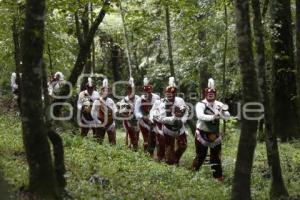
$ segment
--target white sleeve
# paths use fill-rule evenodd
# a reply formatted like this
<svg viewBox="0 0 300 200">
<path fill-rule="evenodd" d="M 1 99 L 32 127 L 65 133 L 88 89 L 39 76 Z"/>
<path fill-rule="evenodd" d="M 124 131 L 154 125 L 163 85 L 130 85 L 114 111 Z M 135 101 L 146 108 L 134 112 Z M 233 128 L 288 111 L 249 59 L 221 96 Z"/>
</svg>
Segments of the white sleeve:
<svg viewBox="0 0 300 200">
<path fill-rule="evenodd" d="M 117 106 L 116 105 L 112 99 L 111 100 L 112 109 L 114 116 L 118 111 Z"/>
<path fill-rule="evenodd" d="M 159 121 L 162 121 L 160 122 L 164 124 L 173 125 L 175 121 L 176 117 L 172 116 L 168 117 L 164 117 Z"/>
<path fill-rule="evenodd" d="M 230 113 L 227 111 L 222 111 L 224 112 L 220 113 L 220 118 L 226 121 L 229 120 L 230 116 Z M 219 107 L 221 107 L 225 104 L 219 101 L 217 103 Z"/>
<path fill-rule="evenodd" d="M 189 108 L 186 104 L 185 102 L 181 97 L 178 104 L 180 105 L 178 106 L 185 106 L 186 108 L 186 110 L 182 118 L 181 119 L 184 124 L 185 124 L 188 118 L 189 114 Z"/>
<path fill-rule="evenodd" d="M 134 114 L 137 120 L 140 120 L 143 116 L 140 109 L 141 109 L 141 98 L 139 98 L 135 103 Z"/>
<path fill-rule="evenodd" d="M 221 115 L 221 118 L 226 121 L 230 119 L 230 115 L 229 111 L 223 111 Z"/>
<path fill-rule="evenodd" d="M 149 120 L 153 122 L 154 118 L 156 118 L 158 113 L 159 113 L 160 100 L 156 100 L 153 105 L 149 113 Z"/>
<path fill-rule="evenodd" d="M 213 121 L 214 119 L 214 115 L 208 115 L 204 114 L 205 106 L 205 104 L 200 102 L 196 104 L 196 115 L 199 120 L 206 121 Z"/>
<path fill-rule="evenodd" d="M 93 103 L 91 113 L 92 118 L 94 119 L 96 123 L 101 123 L 99 124 L 103 123 L 98 119 L 98 112 L 100 104 L 100 101 L 99 100 L 95 100 Z"/>
<path fill-rule="evenodd" d="M 53 87 L 51 83 L 50 83 L 48 87 L 48 92 L 51 97 L 53 94 Z"/>
<path fill-rule="evenodd" d="M 78 99 L 77 102 L 77 109 L 80 111 L 82 108 L 83 104 L 82 100 L 83 96 L 82 93 L 79 93 Z"/>
</svg>

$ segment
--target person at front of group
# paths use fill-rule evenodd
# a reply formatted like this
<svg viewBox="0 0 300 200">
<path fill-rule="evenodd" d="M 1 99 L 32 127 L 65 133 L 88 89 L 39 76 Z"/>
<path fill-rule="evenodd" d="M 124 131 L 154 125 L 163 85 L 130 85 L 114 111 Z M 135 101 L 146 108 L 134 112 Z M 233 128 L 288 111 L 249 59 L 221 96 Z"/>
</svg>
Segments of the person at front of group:
<svg viewBox="0 0 300 200">
<path fill-rule="evenodd" d="M 215 83 L 213 79 L 209 79 L 208 84 L 208 88 L 205 89 L 205 99 L 201 101 L 196 104 L 196 114 L 198 119 L 197 123 L 197 127 L 195 135 L 196 156 L 193 162 L 193 170 L 199 170 L 203 163 L 207 155 L 208 149 L 210 149 L 210 160 L 211 166 L 213 173 L 213 177 L 218 180 L 222 182 L 224 179 L 222 170 L 221 159 L 221 152 L 222 140 L 219 127 L 221 118 L 223 120 L 229 120 L 230 114 L 228 111 L 228 106 L 217 100 L 216 99 L 217 92 L 215 88 Z"/>
<path fill-rule="evenodd" d="M 84 138 L 88 133 L 90 129 L 92 129 L 94 137 L 98 136 L 97 135 L 97 131 L 98 129 L 95 120 L 93 119 L 91 114 L 92 106 L 95 100 L 100 99 L 100 95 L 96 89 L 96 87 L 93 83 L 91 78 L 88 78 L 88 82 L 85 86 L 85 90 L 81 91 L 78 98 L 77 105 L 78 113 L 80 113 L 80 120 L 79 124 L 81 128 L 81 134 Z"/>
<path fill-rule="evenodd" d="M 108 97 L 109 93 L 108 79 L 104 79 L 102 87 L 100 89 L 100 98 L 94 101 L 91 112 L 94 119 L 100 126 L 97 132 L 97 136 L 96 137 L 102 145 L 105 135 L 105 133 L 107 133 L 109 142 L 112 146 L 116 144 L 116 131 L 115 120 L 115 116 L 117 112 L 117 107 L 113 100 L 112 99 Z"/>
<path fill-rule="evenodd" d="M 181 158 L 187 147 L 187 132 L 185 126 L 188 116 L 188 108 L 185 102 L 182 98 L 176 96 L 177 92 L 177 87 L 175 83 L 174 77 L 170 77 L 169 81 L 169 85 L 165 88 L 165 98 L 160 100 L 156 101 L 150 113 L 150 119 L 154 122 L 157 135 L 158 150 L 157 151 L 158 160 L 161 161 L 165 159 L 167 164 L 174 164 L 178 165 Z"/>
<path fill-rule="evenodd" d="M 126 96 L 117 104 L 118 108 L 118 116 L 124 118 L 123 122 L 123 126 L 126 132 L 126 140 L 128 144 L 128 135 L 130 140 L 129 147 L 136 151 L 138 150 L 139 135 L 140 129 L 138 124 L 138 120 L 136 118 L 134 114 L 135 105 L 137 101 L 139 101 L 140 97 L 136 95 L 135 94 L 135 90 L 134 79 L 130 77 L 127 88 L 127 96 Z"/>
<path fill-rule="evenodd" d="M 160 98 L 159 96 L 153 93 L 153 88 L 148 78 L 144 78 L 143 83 L 144 81 L 143 92 L 144 93 L 136 102 L 134 112 L 136 118 L 139 122 L 139 126 L 143 136 L 144 144 L 144 152 L 148 151 L 151 157 L 152 156 L 153 156 L 156 144 L 156 134 L 153 130 L 152 123 L 149 118 L 150 111 L 155 101 L 159 100 Z"/>
</svg>

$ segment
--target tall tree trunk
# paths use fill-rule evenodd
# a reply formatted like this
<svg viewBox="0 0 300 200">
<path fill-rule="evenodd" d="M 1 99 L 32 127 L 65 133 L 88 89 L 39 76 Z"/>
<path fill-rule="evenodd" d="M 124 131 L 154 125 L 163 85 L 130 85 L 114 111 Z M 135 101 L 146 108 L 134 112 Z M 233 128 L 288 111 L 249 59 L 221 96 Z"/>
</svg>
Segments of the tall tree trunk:
<svg viewBox="0 0 300 200">
<path fill-rule="evenodd" d="M 257 57 L 256 55 L 258 69 L 259 79 L 259 83 L 262 94 L 263 103 L 265 108 L 265 115 L 264 122 L 265 120 L 266 146 L 268 158 L 268 161 L 272 175 L 272 181 L 270 193 L 270 199 L 278 199 L 282 197 L 287 197 L 288 193 L 283 180 L 279 153 L 277 141 L 277 138 L 272 129 L 272 112 L 271 105 L 268 88 L 267 78 L 266 73 L 265 58 L 265 54 L 264 33 L 260 8 L 260 0 L 252 0 L 252 7 L 254 15 L 253 22 L 255 37 L 256 49 Z"/>
<path fill-rule="evenodd" d="M 235 0 L 236 20 L 238 51 L 241 73 L 242 77 L 243 105 L 247 103 L 256 102 L 260 102 L 260 99 L 257 75 L 253 58 L 252 45 L 251 31 L 249 11 L 249 0 Z M 253 162 L 254 153 L 256 145 L 256 137 L 258 121 L 256 120 L 250 120 L 246 118 L 246 116 L 242 116 L 241 132 L 240 137 L 238 148 L 237 159 L 235 166 L 232 191 L 232 199 L 235 200 L 241 200 L 239 199 L 247 200 L 251 199 L 251 192 L 250 188 L 251 180 L 251 174 Z M 257 113 L 247 113 L 248 117 L 258 117 Z"/>
<path fill-rule="evenodd" d="M 296 0 L 296 49 L 297 55 L 296 59 L 297 71 L 297 78 L 298 98 L 298 105 L 300 105 L 300 0 Z M 300 106 L 298 109 L 298 116 L 300 116 Z"/>
<path fill-rule="evenodd" d="M 20 75 L 21 69 L 21 47 L 19 39 L 20 37 L 17 25 L 17 20 L 15 16 L 13 19 L 12 31 L 13 35 L 14 47 L 14 54 L 15 66 L 16 78 L 16 82 L 19 88 L 18 101 L 18 106 L 21 112 L 21 93 L 20 95 L 21 89 L 21 79 Z"/>
<path fill-rule="evenodd" d="M 262 13 L 262 18 L 264 18 L 268 10 L 269 5 L 270 1 L 271 0 L 264 0 L 263 8 Z"/>
<path fill-rule="evenodd" d="M 88 2 L 85 6 L 84 12 L 82 17 L 81 20 L 82 22 L 83 38 L 82 40 L 85 41 L 88 36 L 89 31 L 90 27 L 89 16 L 90 7 Z M 92 57 L 91 52 L 92 54 L 92 49 L 90 48 L 88 53 L 86 62 L 84 67 L 83 74 L 87 75 L 91 74 L 92 70 Z M 81 90 L 83 90 L 85 89 L 85 85 L 88 79 L 88 77 L 84 77 L 81 84 Z M 92 43 L 91 47 L 93 45 L 94 39 L 94 37 Z"/>
<path fill-rule="evenodd" d="M 224 14 L 225 32 L 225 40 L 224 45 L 223 62 L 223 68 L 222 87 L 223 85 L 222 98 L 223 102 L 225 102 L 226 98 L 226 65 L 227 54 L 228 44 L 228 14 L 227 5 L 225 2 L 224 9 Z M 223 136 L 227 135 L 226 134 L 226 121 L 223 121 Z"/>
<path fill-rule="evenodd" d="M 204 92 L 207 87 L 207 82 L 211 75 L 208 70 L 208 62 L 204 59 L 205 61 L 199 65 L 199 75 L 200 83 L 199 81 L 201 93 L 200 96 L 201 99 L 205 97 Z M 204 29 L 198 31 L 199 48 L 200 50 L 199 56 L 206 58 L 207 56 L 206 50 L 207 46 L 207 31 Z M 198 13 L 197 18 L 198 21 L 204 20 L 206 17 L 204 14 L 200 13 Z"/>
<path fill-rule="evenodd" d="M 26 0 L 26 17 L 25 22 L 23 43 L 24 45 L 22 74 L 22 100 L 21 104 L 22 108 L 22 118 L 23 138 L 26 155 L 29 167 L 29 191 L 30 191 L 46 199 L 56 199 L 58 194 L 54 171 L 53 169 L 50 148 L 47 137 L 42 100 L 42 73 L 43 57 L 44 35 L 45 4 L 45 0 Z"/>
<path fill-rule="evenodd" d="M 51 46 L 50 46 L 48 34 L 47 35 L 47 53 L 49 58 L 49 62 L 50 74 L 52 77 L 54 75 L 53 68 L 53 63 L 52 59 Z M 47 81 L 47 76 L 46 79 Z"/>
<path fill-rule="evenodd" d="M 175 77 L 174 63 L 173 59 L 173 55 L 172 38 L 172 32 L 170 22 L 170 14 L 169 7 L 166 2 L 165 9 L 165 14 L 166 24 L 167 34 L 168 50 L 168 61 L 170 66 L 170 70 L 171 76 Z"/>
<path fill-rule="evenodd" d="M 92 47 L 92 59 L 91 57 L 92 63 L 92 73 L 95 73 L 96 69 L 96 58 L 95 53 L 96 55 L 95 50 L 95 42 L 93 38 Z M 91 14 L 90 20 L 91 18 L 91 24 L 94 20 L 93 13 L 93 5 L 94 4 L 90 3 L 90 9 L 91 13 L 90 16 Z"/>
<path fill-rule="evenodd" d="M 272 20 L 272 27 L 273 33 L 271 43 L 272 43 L 273 57 L 273 105 L 274 112 L 273 117 L 274 133 L 284 141 L 300 135 L 297 132 L 298 129 L 297 124 L 297 107 L 295 98 L 296 94 L 296 77 L 294 72 L 295 68 L 294 61 L 292 26 L 290 0 L 272 0 L 270 3 L 270 9 Z"/>
<path fill-rule="evenodd" d="M 103 6 L 101 10 L 96 18 L 92 24 L 87 35 L 86 40 L 82 41 L 81 37 L 78 37 L 80 46 L 79 52 L 74 66 L 70 76 L 69 75 L 68 81 L 74 86 L 75 86 L 78 78 L 82 72 L 87 61 L 92 43 L 93 43 L 94 37 L 99 26 L 100 25 L 104 18 L 106 13 L 110 6 L 110 0 L 104 0 Z M 55 116 L 59 116 L 62 108 L 62 106 L 56 106 L 54 109 L 54 114 Z M 69 93 L 69 89 L 67 85 L 62 88 L 61 94 L 65 95 Z M 57 103 L 61 103 L 66 101 L 66 99 L 55 99 L 56 104 Z M 75 14 L 76 22 L 77 24 L 78 22 L 78 15 Z M 81 33 L 77 28 L 77 35 Z"/>
<path fill-rule="evenodd" d="M 132 61 L 131 57 L 132 58 L 130 49 L 131 49 L 129 41 L 128 33 L 126 24 L 125 20 L 125 16 L 121 1 L 119 1 L 119 4 L 121 15 L 122 20 L 124 37 L 126 44 L 126 50 L 128 65 L 129 77 L 132 77 L 132 66 L 131 61 Z M 114 46 L 113 48 L 115 48 Z"/>
<path fill-rule="evenodd" d="M 122 63 L 120 62 L 121 58 L 120 60 L 121 55 L 121 51 L 120 47 L 116 44 L 113 43 L 111 47 L 111 66 L 113 73 L 113 77 L 115 82 L 120 80 L 121 79 L 120 74 L 120 67 Z"/>
</svg>

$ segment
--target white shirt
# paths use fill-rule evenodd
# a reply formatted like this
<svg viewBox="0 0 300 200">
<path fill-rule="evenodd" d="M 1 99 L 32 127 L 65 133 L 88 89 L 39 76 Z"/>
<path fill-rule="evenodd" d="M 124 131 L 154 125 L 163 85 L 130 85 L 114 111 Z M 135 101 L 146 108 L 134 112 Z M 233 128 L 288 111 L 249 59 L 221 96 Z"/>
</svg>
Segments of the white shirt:
<svg viewBox="0 0 300 200">
<path fill-rule="evenodd" d="M 92 107 L 91 114 L 93 118 L 96 122 L 100 124 L 102 123 L 98 118 L 98 116 L 99 108 L 101 104 L 99 99 L 98 99 L 94 101 Z M 105 105 L 113 111 L 113 112 L 114 117 L 117 112 L 117 107 L 113 100 L 111 98 L 107 97 L 106 100 L 103 100 L 101 96 L 100 99 L 102 99 L 105 103 Z"/>
<path fill-rule="evenodd" d="M 153 106 L 150 112 L 150 120 L 153 121 L 155 117 L 155 119 L 157 119 L 164 124 L 168 124 L 172 125 L 172 124 L 176 118 L 177 117 L 173 116 L 167 117 L 166 112 L 166 103 L 165 99 L 160 99 L 162 100 L 157 100 Z M 188 118 L 188 108 L 186 105 L 184 100 L 180 97 L 175 97 L 175 99 L 173 105 L 173 106 L 178 107 L 182 107 L 182 106 L 186 107 L 186 110 L 183 116 L 182 118 L 181 116 L 181 121 L 185 124 Z"/>
<path fill-rule="evenodd" d="M 135 103 L 134 114 L 136 118 L 136 119 L 140 120 L 143 116 L 142 109 L 141 111 L 142 107 L 141 109 L 142 105 L 142 100 L 145 100 L 146 99 L 145 95 L 143 95 L 138 99 L 137 99 Z M 160 100 L 160 97 L 157 95 L 153 93 L 152 92 L 152 97 L 151 102 L 148 103 L 154 105 L 154 103 L 158 100 Z"/>
<path fill-rule="evenodd" d="M 224 104 L 221 102 L 216 100 L 212 103 L 208 102 L 206 99 L 202 101 L 197 103 L 196 106 L 196 111 L 197 119 L 198 119 L 196 127 L 200 129 L 205 126 L 204 123 L 206 121 L 213 121 L 214 119 L 214 115 L 208 115 L 204 113 L 206 107 L 210 108 L 215 114 L 216 115 L 220 115 L 220 119 L 227 120 L 230 118 L 230 113 L 227 111 L 222 111 L 221 109 Z"/>
<path fill-rule="evenodd" d="M 186 110 L 183 116 L 184 117 L 179 118 L 174 115 L 174 113 L 172 113 L 172 116 L 167 116 L 167 111 L 166 107 L 167 103 L 166 99 L 157 100 L 152 108 L 150 112 L 150 119 L 153 123 L 155 120 L 163 124 L 162 130 L 157 130 L 159 129 L 156 125 L 155 130 L 155 131 L 160 134 L 164 133 L 172 136 L 176 136 L 181 135 L 186 133 L 186 129 L 184 124 L 185 124 L 188 118 L 189 110 L 183 99 L 179 97 L 175 97 L 172 107 L 186 107 Z M 165 125 L 174 125 L 177 120 L 181 120 L 182 121 L 182 125 L 179 131 L 173 131 L 167 128 Z M 173 112 L 174 110 L 171 111 Z"/>
<path fill-rule="evenodd" d="M 125 102 L 129 104 L 130 104 L 133 114 L 134 112 L 136 103 L 138 102 L 136 101 L 140 101 L 140 98 L 142 98 L 137 95 L 134 96 L 133 103 L 131 99 L 130 100 L 128 95 L 122 99 L 121 102 Z"/>
<path fill-rule="evenodd" d="M 78 100 L 77 103 L 77 109 L 80 110 L 81 110 L 86 96 L 91 99 L 92 103 L 93 102 L 98 99 L 100 99 L 100 95 L 97 91 L 93 91 L 92 95 L 89 94 L 87 90 L 83 90 L 85 91 L 81 91 L 79 94 Z"/>
</svg>

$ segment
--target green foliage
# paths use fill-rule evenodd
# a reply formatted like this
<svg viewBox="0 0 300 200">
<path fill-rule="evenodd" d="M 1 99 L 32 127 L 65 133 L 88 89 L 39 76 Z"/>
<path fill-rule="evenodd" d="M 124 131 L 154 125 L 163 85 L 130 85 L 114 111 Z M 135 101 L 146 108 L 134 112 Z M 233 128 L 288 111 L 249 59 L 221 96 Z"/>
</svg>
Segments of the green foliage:
<svg viewBox="0 0 300 200">
<path fill-rule="evenodd" d="M 74 130 L 70 125 L 66 124 L 57 130 L 63 138 L 65 150 L 65 161 L 67 170 L 66 177 L 68 182 L 67 189 L 70 194 L 76 199 L 212 199 L 229 199 L 238 140 L 238 134 L 236 127 L 235 121 L 231 121 L 226 125 L 228 126 L 226 139 L 223 144 L 223 152 L 222 157 L 225 176 L 225 183 L 221 184 L 213 180 L 209 165 L 206 163 L 199 172 L 191 172 L 191 165 L 194 155 L 194 145 L 192 136 L 189 134 L 188 143 L 188 148 L 182 159 L 181 163 L 179 167 L 171 166 L 156 162 L 144 155 L 143 151 L 133 152 L 124 146 L 124 132 L 120 130 L 117 131 L 118 145 L 112 148 L 106 140 L 104 145 L 100 145 L 90 137 L 86 138 L 80 138 L 78 130 Z M 21 130 L 19 118 L 11 116 L 4 116 L 3 113 L 0 117 L 0 153 L 1 157 L 0 162 L 0 166 L 6 180 L 17 189 L 28 182 L 26 161 L 22 143 Z M 299 195 L 298 189 L 300 172 L 298 167 L 300 163 L 299 142 L 289 144 L 280 144 L 280 150 L 282 157 L 282 164 L 284 175 L 290 194 L 294 196 Z M 270 181 L 266 158 L 265 148 L 264 144 L 258 144 L 256 152 L 252 178 L 252 191 L 253 199 L 267 199 Z M 96 183 L 90 181 L 94 179 Z M 102 180 L 108 180 L 108 183 Z"/>
</svg>

